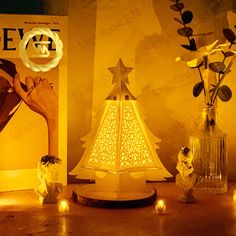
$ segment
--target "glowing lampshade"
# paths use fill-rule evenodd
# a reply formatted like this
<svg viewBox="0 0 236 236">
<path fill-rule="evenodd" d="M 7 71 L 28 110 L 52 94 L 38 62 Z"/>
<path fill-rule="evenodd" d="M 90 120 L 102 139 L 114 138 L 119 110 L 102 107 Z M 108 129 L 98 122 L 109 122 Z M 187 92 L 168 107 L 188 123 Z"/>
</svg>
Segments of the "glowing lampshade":
<svg viewBox="0 0 236 236">
<path fill-rule="evenodd" d="M 70 174 L 82 179 L 95 179 L 97 191 L 111 191 L 115 192 L 140 191 L 145 191 L 146 185 L 145 180 L 165 180 L 166 177 L 172 176 L 165 168 L 162 164 L 156 152 L 157 147 L 156 143 L 161 141 L 150 133 L 140 116 L 136 104 L 136 100 L 132 94 L 128 89 L 126 85 L 128 81 L 127 75 L 133 68 L 125 67 L 120 59 L 116 67 L 108 68 L 113 74 L 113 83 L 115 83 L 113 90 L 107 98 L 105 109 L 95 136 L 93 140 L 87 140 L 85 152 L 80 161 Z"/>
</svg>

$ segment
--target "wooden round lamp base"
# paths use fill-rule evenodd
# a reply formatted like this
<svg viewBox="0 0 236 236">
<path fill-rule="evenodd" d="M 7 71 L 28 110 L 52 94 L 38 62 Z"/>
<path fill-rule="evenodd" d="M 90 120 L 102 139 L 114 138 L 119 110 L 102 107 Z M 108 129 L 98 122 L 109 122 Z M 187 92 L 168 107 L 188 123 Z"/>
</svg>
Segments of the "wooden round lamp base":
<svg viewBox="0 0 236 236">
<path fill-rule="evenodd" d="M 73 201 L 83 205 L 95 207 L 114 208 L 123 208 L 142 207 L 153 204 L 155 202 L 157 195 L 156 190 L 151 188 L 147 191 L 143 192 L 118 192 L 120 193 L 114 192 L 97 192 L 95 189 L 95 184 L 86 184 L 88 185 L 81 186 L 78 190 L 74 191 L 73 190 L 72 197 Z"/>
</svg>

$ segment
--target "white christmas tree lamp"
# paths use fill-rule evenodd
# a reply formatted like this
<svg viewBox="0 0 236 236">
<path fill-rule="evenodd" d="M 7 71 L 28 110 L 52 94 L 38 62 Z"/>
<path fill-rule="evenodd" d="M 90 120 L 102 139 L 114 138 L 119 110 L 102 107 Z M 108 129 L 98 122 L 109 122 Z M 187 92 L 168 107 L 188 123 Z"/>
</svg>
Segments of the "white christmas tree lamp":
<svg viewBox="0 0 236 236">
<path fill-rule="evenodd" d="M 116 67 L 108 68 L 113 75 L 113 81 L 114 87 L 110 94 L 106 99 L 106 105 L 99 127 L 93 140 L 89 140 L 86 144 L 86 149 L 80 161 L 70 174 L 82 179 L 95 179 L 95 185 L 91 185 L 84 187 L 82 191 L 78 192 L 91 198 L 95 197 L 104 200 L 132 200 L 148 198 L 153 195 L 153 190 L 146 185 L 146 180 L 155 180 L 162 181 L 172 176 L 165 168 L 162 164 L 156 152 L 157 147 L 156 143 L 161 141 L 150 133 L 140 116 L 136 104 L 136 100 L 127 87 L 128 82 L 128 73 L 133 69 L 129 67 L 125 67 L 121 59 L 120 59 Z"/>
</svg>

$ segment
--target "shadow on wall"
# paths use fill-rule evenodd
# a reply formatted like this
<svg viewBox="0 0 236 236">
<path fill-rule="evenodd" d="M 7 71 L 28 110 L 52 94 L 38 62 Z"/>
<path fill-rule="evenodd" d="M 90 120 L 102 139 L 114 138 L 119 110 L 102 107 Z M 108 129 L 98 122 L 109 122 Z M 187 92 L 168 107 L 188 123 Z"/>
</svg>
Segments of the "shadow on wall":
<svg viewBox="0 0 236 236">
<path fill-rule="evenodd" d="M 161 142 L 157 144 L 160 149 L 157 149 L 157 153 L 161 161 L 166 168 L 174 175 L 176 174 L 176 166 L 177 158 L 176 153 L 186 142 L 186 132 L 184 124 L 172 118 L 173 112 L 167 106 L 164 97 L 160 94 L 158 90 L 153 89 L 148 85 L 143 88 L 143 89 L 141 94 L 137 97 L 140 107 L 144 114 L 142 117 L 145 117 L 144 120 L 147 126 L 152 133 L 157 137 L 161 139 Z"/>
<path fill-rule="evenodd" d="M 147 118 L 146 122 L 149 128 L 157 137 L 161 138 L 160 148 L 157 152 L 163 164 L 172 174 L 176 173 L 177 154 L 182 146 L 188 143 L 189 128 L 184 121 L 187 115 L 192 118 L 196 116 L 198 112 L 198 108 L 194 109 L 196 104 L 196 100 L 203 102 L 202 96 L 196 99 L 192 95 L 192 87 L 198 82 L 199 78 L 197 71 L 188 69 L 184 64 L 174 62 L 176 57 L 184 53 L 184 49 L 180 45 L 186 43 L 186 39 L 177 34 L 177 29 L 180 25 L 173 18 L 178 16 L 169 7 L 172 2 L 164 0 L 153 1 L 153 8 L 160 23 L 162 30 L 161 34 L 146 35 L 139 43 L 136 49 L 135 76 L 137 79 L 137 89 L 142 92 L 138 98 L 141 104 Z M 222 42 L 225 42 L 222 29 L 228 27 L 227 15 L 227 11 L 236 11 L 236 1 L 220 0 L 203 0 L 197 1 L 183 0 L 186 10 L 191 10 L 195 16 L 191 25 L 195 33 L 211 32 L 215 33 L 209 38 L 210 42 L 216 39 Z M 142 80 L 138 82 L 138 78 L 142 78 Z M 170 87 L 169 81 L 173 82 Z M 166 92 L 163 88 L 168 88 Z M 148 74 L 149 78 L 145 78 Z M 174 106 L 171 105 L 178 104 Z"/>
<path fill-rule="evenodd" d="M 95 0 L 82 0 L 78 1 L 70 0 L 69 3 L 68 31 L 69 31 L 68 45 L 70 45 L 68 48 L 68 113 L 67 151 L 68 155 L 67 167 L 68 173 L 75 167 L 80 160 L 85 150 L 83 147 L 84 143 L 81 139 L 89 133 L 91 128 L 92 112 L 93 85 L 94 71 L 94 56 L 95 38 L 91 37 L 96 31 L 96 14 L 97 8 Z M 80 181 L 68 174 L 68 183 L 76 183 Z M 83 46 L 82 42 L 83 42 L 89 38 L 89 45 Z"/>
</svg>

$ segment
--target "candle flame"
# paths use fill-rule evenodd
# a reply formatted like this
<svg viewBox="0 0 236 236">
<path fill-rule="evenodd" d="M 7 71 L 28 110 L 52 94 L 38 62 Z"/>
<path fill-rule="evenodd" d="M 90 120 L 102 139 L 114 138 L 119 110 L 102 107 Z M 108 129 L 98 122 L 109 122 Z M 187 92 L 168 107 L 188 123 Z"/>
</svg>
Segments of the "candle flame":
<svg viewBox="0 0 236 236">
<path fill-rule="evenodd" d="M 160 199 L 161 200 L 158 200 L 155 206 L 155 210 L 159 213 L 162 213 L 166 211 L 166 206 L 164 200 Z"/>
<path fill-rule="evenodd" d="M 63 199 L 59 201 L 58 204 L 58 212 L 62 213 L 70 211 L 69 210 L 69 205 L 67 200 Z"/>
<path fill-rule="evenodd" d="M 233 200 L 236 204 L 236 190 L 234 190 Z"/>
</svg>

